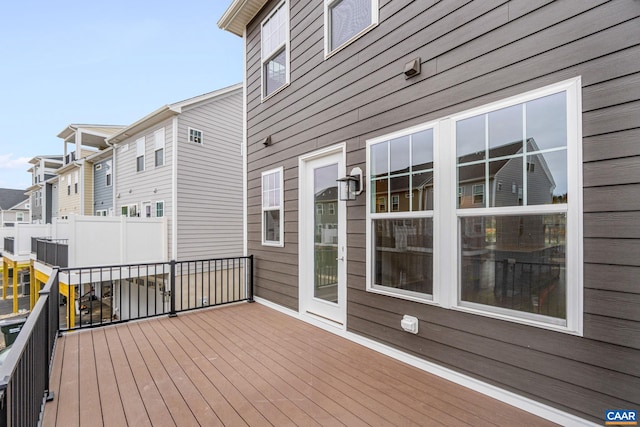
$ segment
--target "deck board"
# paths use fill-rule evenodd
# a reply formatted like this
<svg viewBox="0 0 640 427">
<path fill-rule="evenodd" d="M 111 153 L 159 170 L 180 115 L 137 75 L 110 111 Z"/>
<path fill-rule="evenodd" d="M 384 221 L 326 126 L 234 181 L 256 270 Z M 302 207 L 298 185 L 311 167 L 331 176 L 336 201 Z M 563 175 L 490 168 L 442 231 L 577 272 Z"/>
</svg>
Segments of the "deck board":
<svg viewBox="0 0 640 427">
<path fill-rule="evenodd" d="M 126 419 L 119 389 L 115 376 L 112 359 L 111 359 L 104 329 L 97 329 L 92 333 L 96 363 L 98 385 L 100 396 L 100 400 L 102 411 L 102 419 L 104 427 L 114 427 L 126 425 Z"/>
<path fill-rule="evenodd" d="M 184 313 L 175 318 L 163 317 L 67 334 L 58 340 L 51 378 L 55 399 L 45 406 L 43 426 L 116 426 L 267 425 L 467 425 L 480 426 L 509 425 L 550 426 L 550 422 L 425 372 L 261 305 L 245 303 L 221 308 Z"/>
</svg>

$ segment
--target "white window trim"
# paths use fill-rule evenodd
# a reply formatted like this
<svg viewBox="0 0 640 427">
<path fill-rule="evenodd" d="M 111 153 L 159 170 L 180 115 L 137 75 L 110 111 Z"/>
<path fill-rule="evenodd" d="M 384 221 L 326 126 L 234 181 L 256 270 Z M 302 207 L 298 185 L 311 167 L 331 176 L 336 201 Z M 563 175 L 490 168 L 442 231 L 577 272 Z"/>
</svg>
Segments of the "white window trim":
<svg viewBox="0 0 640 427">
<path fill-rule="evenodd" d="M 161 200 L 153 202 L 154 212 L 152 216 L 157 218 L 161 218 L 166 216 L 165 213 L 165 204 L 164 200 Z M 159 217 L 158 215 L 157 217 L 158 205 L 161 204 L 162 204 L 162 209 L 163 215 Z"/>
<path fill-rule="evenodd" d="M 261 22 L 260 29 L 260 44 L 261 68 L 260 72 L 261 80 L 261 103 L 271 98 L 289 86 L 290 82 L 290 17 L 289 0 L 284 0 L 272 9 L 265 19 Z M 266 22 L 278 11 L 280 7 L 283 7 L 285 14 L 286 29 L 285 32 L 286 33 L 285 42 L 279 45 L 265 57 L 263 57 L 262 48 L 262 30 Z M 264 64 L 274 57 L 274 55 L 282 49 L 284 44 L 286 66 L 285 83 L 280 87 L 268 95 L 265 94 L 266 88 L 264 74 Z"/>
<path fill-rule="evenodd" d="M 190 127 L 188 127 L 187 134 L 187 141 L 194 144 L 199 145 L 203 145 L 204 136 L 204 132 L 201 130 L 196 128 Z M 199 132 L 200 134 L 200 142 L 193 141 L 191 138 L 191 131 Z"/>
<path fill-rule="evenodd" d="M 261 225 L 262 245 L 265 246 L 284 247 L 284 173 L 284 168 L 281 167 L 262 172 L 261 177 L 261 182 L 260 186 L 261 194 L 260 200 L 261 206 Z M 263 183 L 264 176 L 265 176 L 279 171 L 280 183 L 279 181 L 280 195 L 280 202 L 279 207 L 264 209 L 263 196 L 264 192 Z M 279 229 L 279 241 L 266 241 L 265 234 L 264 211 L 279 210 L 279 220 L 280 224 Z"/>
<path fill-rule="evenodd" d="M 370 145 L 389 140 L 431 127 L 434 129 L 434 181 L 437 185 L 433 210 L 434 236 L 433 299 L 396 290 L 373 288 L 372 283 L 372 224 L 374 218 L 390 218 L 389 213 L 382 214 L 371 213 L 371 197 L 366 197 L 366 230 L 367 236 L 366 261 L 367 269 L 366 290 L 371 292 L 439 306 L 445 308 L 581 336 L 583 335 L 583 232 L 582 155 L 580 142 L 582 138 L 581 95 L 582 86 L 580 77 L 571 79 L 495 102 L 429 123 L 368 140 L 366 150 L 367 167 L 370 167 Z M 566 206 L 550 205 L 516 206 L 509 207 L 457 209 L 458 187 L 456 175 L 455 122 L 560 92 L 567 92 L 567 188 L 571 196 Z M 566 243 L 567 301 L 566 322 L 553 322 L 540 315 L 468 303 L 460 304 L 459 299 L 459 266 L 458 243 L 459 239 L 458 218 L 491 215 L 515 215 L 557 213 L 564 211 L 567 216 Z M 415 216 L 415 212 L 392 213 L 397 217 L 411 218 Z"/>
<path fill-rule="evenodd" d="M 110 160 L 106 162 L 107 168 L 105 172 L 105 186 L 110 188 L 113 184 L 113 162 Z"/>
<path fill-rule="evenodd" d="M 440 252 L 434 249 L 439 247 L 438 242 L 439 235 L 436 231 L 439 225 L 438 210 L 438 198 L 434 200 L 434 211 L 424 211 L 392 212 L 385 196 L 380 196 L 385 198 L 386 212 L 376 213 L 371 213 L 371 197 L 366 197 L 366 233 L 367 237 L 366 260 L 367 269 L 366 278 L 366 290 L 370 292 L 429 304 L 436 304 L 439 291 L 436 285 L 439 281 L 439 262 Z M 434 250 L 433 257 L 433 294 L 431 295 L 405 290 L 392 288 L 373 284 L 373 234 L 372 225 L 374 219 L 396 219 L 433 218 L 433 244 Z M 366 146 L 367 169 L 370 167 L 371 146 L 379 143 L 433 128 L 434 152 L 434 182 L 439 182 L 436 174 L 438 170 L 438 139 L 439 131 L 437 122 L 430 122 L 415 126 L 368 140 Z M 367 174 L 367 185 L 371 182 Z M 378 203 L 377 195 L 374 202 Z"/>
<path fill-rule="evenodd" d="M 371 0 L 371 24 L 370 24 L 341 45 L 331 51 L 330 44 L 330 27 L 329 7 L 341 0 L 324 0 L 324 37 L 325 59 L 327 59 L 339 52 L 354 42 L 377 26 L 379 22 L 379 0 Z"/>
</svg>

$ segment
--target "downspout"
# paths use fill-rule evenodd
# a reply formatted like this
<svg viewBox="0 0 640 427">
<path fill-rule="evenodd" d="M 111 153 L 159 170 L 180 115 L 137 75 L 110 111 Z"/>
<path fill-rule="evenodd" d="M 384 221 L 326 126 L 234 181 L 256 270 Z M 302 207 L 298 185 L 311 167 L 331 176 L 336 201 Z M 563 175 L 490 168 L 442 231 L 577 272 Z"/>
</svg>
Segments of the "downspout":
<svg viewBox="0 0 640 427">
<path fill-rule="evenodd" d="M 116 179 L 117 175 L 115 171 L 117 162 L 116 161 L 116 149 L 115 144 L 109 142 L 107 138 L 105 138 L 105 142 L 112 150 L 112 168 L 111 172 L 112 200 L 112 216 L 117 216 L 116 211 Z"/>
<path fill-rule="evenodd" d="M 241 146 L 243 159 L 242 160 L 243 186 L 243 252 L 244 256 L 248 256 L 248 226 L 247 203 L 247 196 L 248 192 L 247 187 L 247 161 L 248 157 L 247 124 L 247 86 L 246 82 L 247 76 L 246 28 L 246 25 L 243 31 L 243 116 L 243 125 Z"/>
<path fill-rule="evenodd" d="M 174 116 L 172 122 L 172 142 L 173 146 L 172 149 L 173 153 L 172 166 L 172 193 L 171 236 L 171 260 L 177 260 L 178 255 L 177 252 L 177 240 L 178 236 L 177 227 L 178 214 L 177 199 L 177 175 L 178 153 L 178 116 Z"/>
</svg>

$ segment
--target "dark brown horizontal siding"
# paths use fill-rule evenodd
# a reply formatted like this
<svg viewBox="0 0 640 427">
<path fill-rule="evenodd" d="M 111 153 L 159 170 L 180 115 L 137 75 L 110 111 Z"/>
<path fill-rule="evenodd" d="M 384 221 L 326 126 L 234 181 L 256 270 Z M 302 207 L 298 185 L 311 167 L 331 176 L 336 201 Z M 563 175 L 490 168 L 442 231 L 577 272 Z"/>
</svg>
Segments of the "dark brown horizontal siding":
<svg viewBox="0 0 640 427">
<path fill-rule="evenodd" d="M 364 169 L 366 140 L 577 76 L 582 77 L 584 216 L 584 338 L 366 292 L 366 194 L 348 205 L 348 328 L 355 332 L 547 404 L 600 423 L 605 408 L 640 406 L 640 369 L 640 325 L 637 279 L 640 269 L 640 45 L 640 2 L 623 0 L 552 1 L 465 0 L 406 2 L 380 1 L 380 24 L 343 50 L 325 59 L 322 3 L 290 0 L 291 30 L 291 82 L 285 89 L 263 102 L 260 93 L 260 22 L 277 2 L 271 0 L 247 28 L 248 192 L 249 251 L 256 255 L 256 294 L 297 311 L 298 279 L 298 158 L 311 151 L 345 141 L 348 168 L 359 166 Z M 261 246 L 261 172 L 281 165 L 285 171 L 285 248 Z M 398 325 L 404 313 L 419 317 L 421 330 L 417 337 L 403 333 Z M 423 73 L 407 81 L 402 74 L 405 62 L 420 56 Z M 270 135 L 274 144 L 266 148 L 261 140 Z"/>
</svg>

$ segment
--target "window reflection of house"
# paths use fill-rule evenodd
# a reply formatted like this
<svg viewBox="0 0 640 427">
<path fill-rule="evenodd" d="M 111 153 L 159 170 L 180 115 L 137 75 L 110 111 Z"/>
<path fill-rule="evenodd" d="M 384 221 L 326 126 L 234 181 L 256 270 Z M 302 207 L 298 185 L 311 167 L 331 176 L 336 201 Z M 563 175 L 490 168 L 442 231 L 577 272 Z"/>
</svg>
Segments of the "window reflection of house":
<svg viewBox="0 0 640 427">
<path fill-rule="evenodd" d="M 316 243 L 331 244 L 337 245 L 338 234 L 337 223 L 337 214 L 336 205 L 338 201 L 337 196 L 337 186 L 321 190 L 315 195 L 316 207 L 316 228 L 315 239 Z"/>
</svg>

